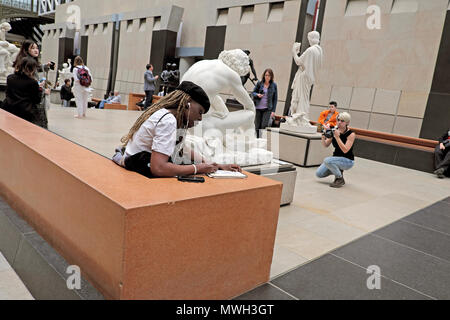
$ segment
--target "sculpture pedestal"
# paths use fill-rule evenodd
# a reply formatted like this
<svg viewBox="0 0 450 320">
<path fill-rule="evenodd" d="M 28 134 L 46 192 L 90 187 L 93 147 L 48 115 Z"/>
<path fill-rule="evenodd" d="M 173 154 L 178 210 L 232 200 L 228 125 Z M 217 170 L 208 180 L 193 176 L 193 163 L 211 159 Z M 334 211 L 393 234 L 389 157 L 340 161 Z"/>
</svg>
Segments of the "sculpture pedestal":
<svg viewBox="0 0 450 320">
<path fill-rule="evenodd" d="M 271 163 L 263 165 L 256 166 L 252 166 L 242 167 L 246 171 L 255 174 L 277 181 L 282 182 L 283 184 L 280 206 L 290 204 L 293 200 L 295 188 L 297 173 L 296 167 L 294 165 L 274 159 Z"/>
<path fill-rule="evenodd" d="M 293 126 L 286 123 L 282 123 L 280 126 L 280 129 L 296 133 L 305 134 L 313 134 L 317 132 L 317 126 L 307 127 Z"/>
<path fill-rule="evenodd" d="M 332 155 L 333 148 L 324 148 L 321 142 L 321 134 L 316 132 L 311 134 L 299 133 L 284 130 L 280 128 L 267 128 L 263 133 L 263 138 L 267 138 L 268 142 L 268 149 L 273 152 L 275 157 L 302 167 L 311 167 L 318 166 L 322 163 L 324 158 Z"/>
</svg>

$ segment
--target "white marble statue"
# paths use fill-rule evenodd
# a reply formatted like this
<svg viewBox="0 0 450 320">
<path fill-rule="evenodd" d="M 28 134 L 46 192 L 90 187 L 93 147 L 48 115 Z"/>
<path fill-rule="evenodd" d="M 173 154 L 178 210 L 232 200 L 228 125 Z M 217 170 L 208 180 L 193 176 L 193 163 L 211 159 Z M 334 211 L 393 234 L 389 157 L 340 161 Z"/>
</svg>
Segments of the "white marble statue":
<svg viewBox="0 0 450 320">
<path fill-rule="evenodd" d="M 299 58 L 301 44 L 296 42 L 293 46 L 292 52 L 295 62 L 298 66 L 298 70 L 293 81 L 292 86 L 293 90 L 290 111 L 290 117 L 287 118 L 287 124 L 292 126 L 311 127 L 309 122 L 310 94 L 311 88 L 317 77 L 318 72 L 322 65 L 323 51 L 319 45 L 320 41 L 320 35 L 318 31 L 313 31 L 307 34 L 310 46 Z"/>
<path fill-rule="evenodd" d="M 71 59 L 69 59 L 68 58 L 67 63 L 63 63 L 63 69 L 61 70 L 59 70 L 59 76 L 58 80 L 59 86 L 60 88 L 63 84 L 64 86 L 64 81 L 67 79 L 71 79 L 73 75 L 71 71 L 71 67 L 72 67 L 71 63 Z"/>
<path fill-rule="evenodd" d="M 181 81 L 190 81 L 198 85 L 203 89 L 210 99 L 211 107 L 208 113 L 204 115 L 202 121 L 186 139 L 186 144 L 209 160 L 219 163 L 237 163 L 241 165 L 257 164 L 270 162 L 272 158 L 272 153 L 263 149 L 267 141 L 256 138 L 254 122 L 256 110 L 252 100 L 242 84 L 240 77 L 246 75 L 250 70 L 248 55 L 238 48 L 234 50 L 224 51 L 220 54 L 218 59 L 212 60 L 205 60 L 195 63 L 184 75 Z M 234 112 L 229 112 L 220 94 L 230 91 L 245 109 Z"/>
<path fill-rule="evenodd" d="M 10 31 L 11 27 L 9 23 L 5 22 L 0 24 L 0 83 L 6 83 L 6 79 L 8 75 L 14 72 L 13 64 L 20 50 L 13 44 L 9 43 L 6 39 L 6 33 Z"/>
</svg>

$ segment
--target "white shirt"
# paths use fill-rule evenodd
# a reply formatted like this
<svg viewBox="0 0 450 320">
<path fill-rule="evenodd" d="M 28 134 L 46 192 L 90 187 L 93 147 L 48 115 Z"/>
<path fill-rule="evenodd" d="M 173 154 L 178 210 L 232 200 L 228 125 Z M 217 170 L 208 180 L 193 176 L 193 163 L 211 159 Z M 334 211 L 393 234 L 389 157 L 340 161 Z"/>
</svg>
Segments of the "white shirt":
<svg viewBox="0 0 450 320">
<path fill-rule="evenodd" d="M 148 118 L 141 126 L 128 143 L 126 147 L 125 154 L 126 157 L 131 156 L 143 151 L 151 152 L 155 151 L 168 156 L 174 160 L 174 154 L 176 153 L 177 131 L 177 121 L 174 115 L 164 108 L 157 111 Z"/>
</svg>

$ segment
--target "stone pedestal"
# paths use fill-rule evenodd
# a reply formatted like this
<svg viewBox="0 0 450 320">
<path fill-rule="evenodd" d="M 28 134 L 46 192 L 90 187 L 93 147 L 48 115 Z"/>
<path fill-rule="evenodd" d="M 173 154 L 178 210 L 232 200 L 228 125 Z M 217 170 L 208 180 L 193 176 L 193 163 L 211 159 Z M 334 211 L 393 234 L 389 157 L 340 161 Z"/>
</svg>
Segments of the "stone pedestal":
<svg viewBox="0 0 450 320">
<path fill-rule="evenodd" d="M 290 204 L 293 200 L 295 188 L 297 173 L 296 167 L 292 164 L 277 160 L 273 159 L 272 163 L 263 165 L 242 167 L 244 170 L 276 181 L 282 182 L 283 186 L 280 205 L 286 205 Z"/>
<path fill-rule="evenodd" d="M 321 142 L 321 134 L 316 132 L 311 134 L 297 133 L 291 131 L 287 131 L 280 128 L 267 128 L 263 134 L 263 139 L 265 134 L 268 141 L 268 149 L 274 153 L 274 157 L 297 165 L 303 167 L 311 167 L 318 166 L 322 163 L 324 158 L 332 155 L 333 147 L 325 148 Z"/>
<path fill-rule="evenodd" d="M 0 83 L 0 102 L 2 102 L 6 97 L 6 84 L 4 84 Z"/>
<path fill-rule="evenodd" d="M 313 134 L 317 132 L 317 126 L 307 127 L 293 126 L 286 123 L 283 123 L 280 125 L 280 129 L 291 132 L 295 133 L 306 134 Z"/>
</svg>

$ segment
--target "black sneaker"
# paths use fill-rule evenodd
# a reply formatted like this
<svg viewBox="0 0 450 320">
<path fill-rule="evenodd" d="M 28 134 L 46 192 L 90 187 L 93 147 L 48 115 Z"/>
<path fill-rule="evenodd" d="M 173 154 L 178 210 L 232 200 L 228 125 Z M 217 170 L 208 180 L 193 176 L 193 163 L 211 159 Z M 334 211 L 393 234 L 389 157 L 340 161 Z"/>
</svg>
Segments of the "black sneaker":
<svg viewBox="0 0 450 320">
<path fill-rule="evenodd" d="M 345 181 L 343 177 L 339 178 L 336 178 L 334 182 L 330 184 L 330 187 L 337 188 L 339 188 L 345 185 Z"/>
<path fill-rule="evenodd" d="M 436 170 L 435 169 L 434 174 L 436 174 L 438 178 L 442 179 L 446 176 L 444 176 L 445 169 L 444 168 L 440 168 Z"/>
</svg>

